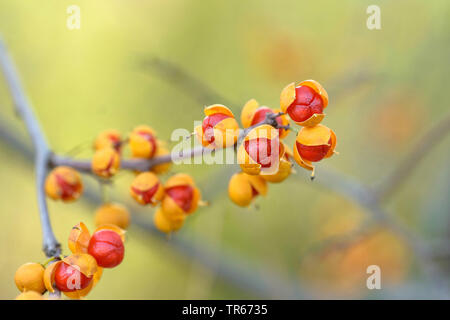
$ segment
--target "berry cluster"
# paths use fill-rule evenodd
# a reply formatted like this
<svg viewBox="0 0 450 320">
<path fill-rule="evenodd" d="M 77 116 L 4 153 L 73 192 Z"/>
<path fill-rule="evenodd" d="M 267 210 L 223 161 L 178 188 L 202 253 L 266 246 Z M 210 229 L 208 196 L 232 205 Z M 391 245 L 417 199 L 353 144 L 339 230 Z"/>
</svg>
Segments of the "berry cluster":
<svg viewBox="0 0 450 320">
<path fill-rule="evenodd" d="M 139 204 L 152 206 L 161 205 L 154 215 L 155 226 L 161 231 L 167 233 L 178 230 L 183 224 L 186 217 L 196 211 L 198 205 L 202 203 L 200 193 L 193 180 L 189 175 L 180 173 L 170 177 L 163 185 L 158 175 L 165 173 L 170 169 L 170 162 L 166 162 L 155 165 L 145 172 L 134 171 L 136 175 L 131 184 L 130 189 L 131 197 L 136 200 Z M 153 129 L 143 124 L 133 129 L 126 140 L 122 140 L 121 134 L 115 130 L 105 130 L 98 135 L 93 144 L 95 152 L 91 162 L 91 171 L 102 179 L 108 179 L 114 176 L 119 170 L 123 145 L 128 142 L 132 159 L 151 159 L 155 157 L 169 155 L 169 150 L 164 146 L 164 142 L 157 139 Z M 45 189 L 48 196 L 53 199 L 67 202 L 75 200 L 82 194 L 83 188 L 80 175 L 75 169 L 65 166 L 60 166 L 52 170 L 46 180 Z M 128 226 L 130 220 L 128 210 L 119 204 L 105 203 L 96 213 L 96 225 L 112 224 L 124 229 Z"/>
<path fill-rule="evenodd" d="M 284 88 L 281 94 L 279 110 L 261 106 L 254 98 L 244 105 L 241 115 L 241 120 L 244 131 L 243 138 L 238 148 L 236 144 L 241 137 L 239 125 L 230 109 L 220 104 L 205 107 L 202 125 L 195 128 L 195 134 L 202 145 L 211 150 L 236 146 L 237 158 L 242 171 L 233 175 L 229 181 L 228 192 L 232 201 L 240 206 L 248 207 L 257 196 L 267 194 L 267 183 L 278 183 L 284 181 L 293 171 L 293 160 L 302 167 L 312 171 L 313 178 L 315 168 L 312 163 L 333 156 L 337 138 L 332 130 L 320 124 L 324 117 L 323 111 L 328 103 L 328 95 L 321 85 L 313 80 L 306 80 L 297 85 L 293 83 Z M 72 254 L 64 257 L 54 257 L 48 266 L 35 263 L 24 264 L 16 271 L 15 282 L 22 294 L 17 299 L 42 299 L 45 291 L 54 292 L 56 288 L 70 298 L 79 299 L 87 295 L 100 279 L 104 268 L 114 268 L 122 262 L 124 255 L 124 234 L 130 222 L 130 214 L 123 205 L 106 201 L 95 213 L 96 229 L 92 235 L 84 224 L 80 223 L 73 228 L 69 237 L 69 248 Z M 191 176 L 183 173 L 174 174 L 163 184 L 159 176 L 169 170 L 171 161 L 162 161 L 142 172 L 133 168 L 135 176 L 130 186 L 130 195 L 140 205 L 153 207 L 159 206 L 154 215 L 154 226 L 162 232 L 169 233 L 179 230 L 188 216 L 197 210 L 198 206 L 203 204 L 200 192 Z M 117 130 L 104 130 L 94 140 L 94 154 L 90 162 L 91 170 L 101 181 L 112 178 L 120 170 L 123 145 L 128 144 L 132 159 L 148 159 L 170 155 L 163 142 L 157 139 L 154 130 L 147 126 L 142 125 L 133 129 L 125 140 Z M 66 202 L 74 201 L 82 195 L 83 187 L 80 174 L 71 166 L 58 166 L 49 173 L 45 182 L 45 191 L 49 198 Z M 293 151 L 282 141 L 292 130 L 288 118 L 303 127 L 298 131 Z"/>
<path fill-rule="evenodd" d="M 249 205 L 256 196 L 267 194 L 267 182 L 278 183 L 286 179 L 293 171 L 293 160 L 302 167 L 313 172 L 310 177 L 314 178 L 315 168 L 313 163 L 332 156 L 335 152 L 336 136 L 333 131 L 320 123 L 326 115 L 322 112 L 328 106 L 328 96 L 325 90 L 317 81 L 311 80 L 301 81 L 297 86 L 293 82 L 283 89 L 280 98 L 280 109 L 272 109 L 261 105 L 253 98 L 245 104 L 241 113 L 241 123 L 245 130 L 245 136 L 239 147 L 237 156 L 242 172 L 234 174 L 231 178 L 228 189 L 231 200 L 238 205 L 245 207 Z M 224 148 L 235 144 L 239 136 L 239 127 L 232 112 L 226 107 L 222 105 L 213 105 L 205 108 L 205 117 L 201 126 L 197 127 L 195 131 L 198 138 L 202 145 L 209 148 Z M 298 131 L 293 151 L 282 141 L 293 130 L 290 126 L 288 117 L 295 123 L 303 127 Z"/>
<path fill-rule="evenodd" d="M 125 231 L 115 225 L 104 225 L 96 229 L 91 236 L 85 224 L 81 222 L 73 227 L 69 235 L 68 244 L 70 250 L 72 254 L 68 256 L 52 258 L 50 261 L 44 264 L 34 263 L 27 263 L 23 265 L 16 271 L 15 278 L 15 282 L 18 289 L 23 292 L 16 298 L 23 300 L 37 299 L 42 300 L 46 291 L 53 293 L 56 289 L 63 293 L 68 297 L 74 299 L 80 299 L 84 297 L 91 291 L 101 278 L 104 268 L 113 268 L 119 265 L 123 261 L 125 248 L 124 250 Z"/>
</svg>

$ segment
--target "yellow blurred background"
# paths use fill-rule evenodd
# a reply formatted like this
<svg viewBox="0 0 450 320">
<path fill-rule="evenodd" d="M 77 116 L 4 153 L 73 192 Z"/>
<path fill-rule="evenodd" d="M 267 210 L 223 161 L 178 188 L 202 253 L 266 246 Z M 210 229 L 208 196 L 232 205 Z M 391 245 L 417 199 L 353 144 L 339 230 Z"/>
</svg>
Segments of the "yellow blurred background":
<svg viewBox="0 0 450 320">
<path fill-rule="evenodd" d="M 242 105 L 251 98 L 271 107 L 278 107 L 281 89 L 290 82 L 314 78 L 324 85 L 330 96 L 325 123 L 337 133 L 339 155 L 319 164 L 317 172 L 319 178 L 321 169 L 334 170 L 372 187 L 392 171 L 419 138 L 448 112 L 450 8 L 449 1 L 350 1 L 229 0 L 225 1 L 178 0 L 110 0 L 82 1 L 48 0 L 42 1 L 0 0 L 0 33 L 17 65 L 23 83 L 53 150 L 62 154 L 78 149 L 76 156 L 82 158 L 92 156 L 91 141 L 102 129 L 115 128 L 126 133 L 139 124 L 148 124 L 156 130 L 159 137 L 168 141 L 173 130 L 179 128 L 193 129 L 193 121 L 203 119 L 203 106 L 215 103 L 227 104 L 238 116 Z M 172 166 L 172 172 L 187 172 L 193 175 L 211 205 L 198 211 L 170 241 L 134 226 L 129 230 L 124 262 L 118 268 L 105 272 L 102 280 L 87 298 L 92 299 L 210 299 L 279 298 L 291 297 L 265 277 L 270 274 L 301 293 L 298 297 L 380 298 L 446 297 L 441 289 L 433 291 L 436 281 L 425 272 L 405 239 L 378 226 L 372 226 L 343 247 L 333 247 L 335 237 L 351 234 L 368 220 L 366 209 L 314 182 L 297 166 L 298 173 L 279 185 L 270 185 L 268 195 L 246 210 L 238 207 L 227 198 L 228 179 L 238 166 L 192 166 Z M 12 299 L 18 294 L 13 279 L 16 268 L 27 261 L 43 262 L 33 169 L 30 163 L 0 139 L 0 299 Z M 423 162 L 408 177 L 406 183 L 382 207 L 430 246 L 443 242 L 448 251 L 450 199 L 449 138 L 443 137 L 442 142 L 426 154 Z M 56 235 L 67 254 L 66 240 L 72 226 L 82 220 L 93 230 L 93 206 L 80 201 L 69 205 L 48 202 Z M 214 268 L 172 244 L 173 240 L 206 248 L 217 256 L 245 270 L 241 276 L 253 275 L 252 288 L 246 282 L 232 281 L 225 271 Z M 14 130 L 15 135 L 28 142 L 23 124 L 14 114 L 13 105 L 4 79 L 0 77 L 0 119 Z M 195 85 L 186 84 L 163 67 L 165 61 L 216 91 L 218 101 Z M 367 290 L 365 268 L 371 264 L 380 264 L 382 272 L 382 291 Z M 113 194 L 127 200 L 132 173 L 121 173 L 115 180 Z M 368 30 L 366 7 L 377 3 L 381 9 L 381 30 Z M 69 30 L 66 26 L 67 6 L 77 4 L 81 11 L 81 29 Z M 435 262 L 444 272 L 438 282 L 446 287 L 449 282 L 448 260 Z M 146 209 L 138 213 L 142 219 L 151 223 L 154 210 Z M 259 281 L 265 283 L 262 289 L 253 285 Z M 95 183 L 92 178 L 85 176 L 86 183 Z M 288 142 L 295 141 L 291 132 Z"/>
</svg>

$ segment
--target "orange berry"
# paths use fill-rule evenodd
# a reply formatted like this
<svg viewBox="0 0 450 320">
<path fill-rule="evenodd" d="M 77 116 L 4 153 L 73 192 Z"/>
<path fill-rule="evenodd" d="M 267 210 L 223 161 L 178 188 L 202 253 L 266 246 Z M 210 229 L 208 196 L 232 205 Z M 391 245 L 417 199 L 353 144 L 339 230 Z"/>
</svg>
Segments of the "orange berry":
<svg viewBox="0 0 450 320">
<path fill-rule="evenodd" d="M 105 230 L 97 230 L 92 236 L 89 243 L 88 252 L 90 255 L 94 257 L 97 262 L 98 266 L 105 268 L 111 268 L 115 267 L 121 263 L 124 257 L 124 247 L 123 242 L 119 234 L 111 230 Z"/>
<path fill-rule="evenodd" d="M 277 130 L 270 125 L 264 124 L 253 129 L 248 133 L 238 150 L 238 162 L 244 172 L 251 175 L 266 174 L 273 174 L 277 172 L 280 158 L 284 155 L 284 147 L 280 142 Z"/>
<path fill-rule="evenodd" d="M 97 227 L 107 224 L 116 225 L 122 229 L 126 229 L 129 225 L 130 219 L 130 214 L 126 207 L 120 204 L 114 203 L 108 203 L 104 204 L 97 209 L 95 215 L 95 223 Z"/>
<path fill-rule="evenodd" d="M 191 214 L 197 209 L 201 196 L 199 189 L 195 185 L 193 180 L 188 174 L 177 174 L 169 178 L 164 187 L 165 191 L 165 196 L 162 202 L 162 210 L 170 217 L 179 217 L 185 214 Z"/>
<path fill-rule="evenodd" d="M 281 93 L 280 102 L 281 109 L 283 113 L 287 113 L 289 116 L 296 124 L 310 127 L 318 124 L 324 119 L 323 109 L 325 109 L 328 104 L 328 95 L 324 88 L 315 80 L 306 80 L 301 82 L 296 86 L 292 83 L 285 87 Z"/>
<path fill-rule="evenodd" d="M 262 178 L 267 181 L 273 183 L 279 183 L 285 180 L 293 172 L 292 167 L 293 165 L 291 161 L 291 158 L 293 155 L 292 151 L 283 143 L 284 148 L 285 152 L 282 158 L 280 158 L 278 171 L 276 173 L 268 175 L 261 175 L 261 179 Z"/>
<path fill-rule="evenodd" d="M 121 148 L 121 135 L 119 131 L 112 129 L 108 129 L 110 130 L 106 130 L 99 133 L 94 142 L 94 148 L 95 150 L 99 150 L 105 148 L 113 148 L 118 152 L 120 152 Z"/>
<path fill-rule="evenodd" d="M 161 201 L 164 195 L 164 189 L 158 178 L 155 173 L 149 172 L 144 172 L 137 175 L 132 182 L 130 188 L 130 192 L 132 197 L 139 203 L 144 205 L 149 204 L 154 206 L 160 201 Z"/>
<path fill-rule="evenodd" d="M 47 196 L 55 200 L 61 200 L 65 202 L 73 201 L 79 198 L 83 191 L 83 187 L 80 175 L 77 171 L 72 168 L 64 166 L 59 166 L 52 170 L 47 177 L 45 183 L 45 189 Z"/>
<path fill-rule="evenodd" d="M 253 126 L 264 121 L 267 114 L 274 114 L 280 112 L 280 110 L 273 110 L 268 107 L 264 106 L 260 106 L 258 102 L 254 99 L 250 99 L 244 106 L 241 113 L 241 121 L 244 128 L 249 128 L 247 127 Z M 283 115 L 276 118 L 277 123 L 281 126 L 285 126 L 289 125 L 289 121 L 285 115 Z M 280 139 L 285 138 L 288 134 L 290 130 L 283 129 L 279 129 L 279 135 Z"/>
<path fill-rule="evenodd" d="M 111 147 L 107 147 L 96 151 L 94 155 L 92 160 L 91 167 L 92 171 L 97 175 L 104 178 L 108 178 L 116 174 L 120 166 L 120 157 L 117 151 Z"/>
<path fill-rule="evenodd" d="M 235 144 L 239 135 L 239 126 L 231 110 L 225 106 L 218 104 L 212 105 L 205 108 L 204 112 L 206 116 L 203 121 L 201 126 L 197 126 L 195 129 L 196 135 L 201 144 L 206 147 L 215 148 L 222 148 L 231 146 Z"/>
<path fill-rule="evenodd" d="M 245 173 L 241 172 L 233 175 L 230 180 L 228 187 L 228 193 L 231 200 L 236 204 L 242 207 L 247 207 L 253 201 L 256 196 L 261 195 L 265 196 L 267 193 L 267 184 L 265 180 L 261 176 L 255 175 L 249 175 Z"/>
<path fill-rule="evenodd" d="M 317 162 L 325 158 L 331 157 L 333 155 L 336 144 L 336 136 L 332 130 L 323 125 L 319 125 L 312 127 L 303 127 L 299 132 L 297 136 L 294 148 L 294 157 L 297 162 L 303 162 L 300 160 L 305 160 L 309 162 Z"/>
<path fill-rule="evenodd" d="M 17 269 L 14 279 L 17 287 L 20 291 L 33 291 L 41 293 L 45 292 L 45 287 L 43 277 L 45 269 L 41 264 L 37 263 L 25 263 Z"/>
<path fill-rule="evenodd" d="M 138 158 L 152 158 L 156 154 L 157 148 L 157 141 L 155 133 L 153 129 L 145 125 L 141 125 L 133 129 L 129 137 L 129 143 L 131 151 L 132 156 Z"/>
<path fill-rule="evenodd" d="M 84 289 L 89 286 L 89 285 L 92 280 L 92 276 L 88 277 L 84 274 L 75 266 L 70 265 L 65 262 L 61 262 L 63 263 L 59 263 L 55 270 L 54 278 L 55 284 L 58 289 L 63 292 L 71 292 Z"/>
<path fill-rule="evenodd" d="M 155 213 L 154 218 L 154 224 L 156 228 L 160 231 L 164 233 L 168 233 L 176 231 L 180 229 L 184 223 L 184 221 L 186 217 L 186 215 L 181 215 L 176 217 L 172 217 L 172 218 L 165 213 L 162 208 L 158 208 Z"/>
</svg>

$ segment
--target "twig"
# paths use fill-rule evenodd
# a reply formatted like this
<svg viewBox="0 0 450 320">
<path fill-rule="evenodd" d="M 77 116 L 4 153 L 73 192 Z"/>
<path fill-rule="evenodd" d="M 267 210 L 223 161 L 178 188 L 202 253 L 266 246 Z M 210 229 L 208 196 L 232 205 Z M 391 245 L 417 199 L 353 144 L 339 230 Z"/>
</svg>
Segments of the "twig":
<svg viewBox="0 0 450 320">
<path fill-rule="evenodd" d="M 153 167 L 159 164 L 165 163 L 172 162 L 172 154 L 161 156 L 150 159 L 130 159 L 122 160 L 120 165 L 121 169 L 128 170 L 147 171 Z M 91 159 L 76 159 L 69 157 L 55 154 L 51 154 L 49 161 L 51 167 L 62 166 L 68 166 L 78 170 L 78 171 L 86 173 L 91 173 Z M 206 152 L 211 152 L 209 151 L 213 149 L 208 149 L 201 147 L 197 147 L 185 152 L 180 152 L 179 158 L 181 159 L 194 157 Z"/>
<path fill-rule="evenodd" d="M 409 175 L 429 153 L 431 149 L 444 139 L 450 131 L 450 113 L 443 119 L 426 132 L 418 142 L 414 144 L 411 150 L 398 165 L 396 165 L 392 173 L 383 179 L 378 185 L 375 190 L 376 196 L 379 200 L 388 200 L 395 192 L 407 179 Z"/>
<path fill-rule="evenodd" d="M 37 194 L 39 212 L 43 239 L 43 249 L 47 257 L 59 256 L 61 252 L 60 246 L 53 232 L 49 216 L 44 189 L 44 185 L 47 172 L 47 167 L 50 151 L 45 137 L 33 112 L 22 87 L 16 70 L 12 60 L 8 54 L 6 47 L 0 38 L 0 63 L 2 71 L 10 90 L 16 109 L 17 114 L 21 117 L 24 122 L 32 141 L 35 152 L 35 167 Z"/>
<path fill-rule="evenodd" d="M 125 170 L 147 171 L 157 165 L 164 163 L 173 162 L 174 158 L 172 154 L 167 154 L 169 155 L 160 156 L 149 159 L 130 159 L 122 160 L 120 167 Z M 51 154 L 49 160 L 50 167 L 63 166 L 68 166 L 78 170 L 78 171 L 86 173 L 91 173 L 91 159 L 76 159 L 69 157 L 55 154 Z M 238 138 L 238 143 L 253 129 L 264 124 L 268 124 L 277 129 L 281 128 L 289 130 L 291 128 L 286 128 L 277 123 L 276 118 L 284 114 L 281 113 L 274 114 L 267 113 L 264 121 L 263 121 L 241 131 Z M 213 152 L 214 149 L 202 147 L 195 147 L 186 151 L 182 150 L 176 157 L 177 160 L 181 160 L 194 157 Z"/>
</svg>

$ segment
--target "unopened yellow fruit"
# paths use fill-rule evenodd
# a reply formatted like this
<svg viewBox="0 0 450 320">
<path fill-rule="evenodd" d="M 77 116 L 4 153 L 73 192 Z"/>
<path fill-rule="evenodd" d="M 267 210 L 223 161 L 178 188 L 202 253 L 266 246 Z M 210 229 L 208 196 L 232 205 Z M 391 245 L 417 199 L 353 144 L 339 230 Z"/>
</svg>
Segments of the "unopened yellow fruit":
<svg viewBox="0 0 450 320">
<path fill-rule="evenodd" d="M 14 277 L 15 283 L 17 287 L 20 291 L 35 291 L 39 293 L 45 292 L 45 287 L 43 277 L 45 269 L 41 264 L 37 263 L 26 263 L 19 267 L 16 272 Z"/>
<path fill-rule="evenodd" d="M 155 212 L 154 219 L 154 224 L 156 228 L 160 231 L 164 233 L 168 233 L 179 230 L 182 226 L 184 224 L 185 218 L 187 216 L 183 215 L 178 217 L 170 217 L 160 208 Z"/>
<path fill-rule="evenodd" d="M 118 152 L 113 148 L 108 147 L 106 148 L 100 149 L 96 151 L 92 159 L 91 166 L 92 171 L 97 175 L 104 178 L 109 178 L 116 174 L 120 166 L 120 156 Z"/>
<path fill-rule="evenodd" d="M 111 225 L 109 224 L 115 225 L 125 230 L 129 226 L 130 218 L 130 214 L 126 207 L 122 205 L 115 203 L 108 203 L 101 206 L 96 210 L 95 217 L 95 223 L 97 227 L 104 225 Z"/>
<path fill-rule="evenodd" d="M 33 291 L 27 291 L 23 292 L 16 297 L 15 300 L 45 300 L 43 296 L 39 292 Z"/>
</svg>

